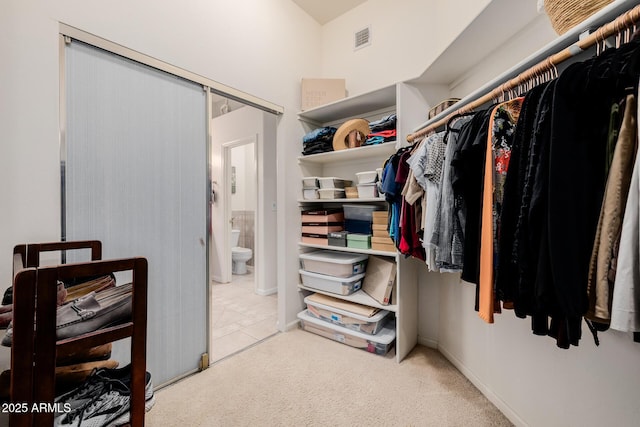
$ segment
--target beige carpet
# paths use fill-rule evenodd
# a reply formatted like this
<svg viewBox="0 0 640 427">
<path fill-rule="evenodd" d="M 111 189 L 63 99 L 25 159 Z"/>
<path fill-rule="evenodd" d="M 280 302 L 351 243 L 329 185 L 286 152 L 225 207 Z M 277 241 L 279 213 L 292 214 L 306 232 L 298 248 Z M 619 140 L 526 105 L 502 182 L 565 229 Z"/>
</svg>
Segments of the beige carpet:
<svg viewBox="0 0 640 427">
<path fill-rule="evenodd" d="M 398 365 L 392 355 L 381 357 L 299 330 L 279 334 L 253 347 L 215 364 L 205 371 L 158 391 L 154 408 L 147 414 L 146 425 L 151 426 L 405 426 L 511 426 L 510 422 L 454 367 L 437 351 L 418 345 L 403 362 Z"/>
</svg>

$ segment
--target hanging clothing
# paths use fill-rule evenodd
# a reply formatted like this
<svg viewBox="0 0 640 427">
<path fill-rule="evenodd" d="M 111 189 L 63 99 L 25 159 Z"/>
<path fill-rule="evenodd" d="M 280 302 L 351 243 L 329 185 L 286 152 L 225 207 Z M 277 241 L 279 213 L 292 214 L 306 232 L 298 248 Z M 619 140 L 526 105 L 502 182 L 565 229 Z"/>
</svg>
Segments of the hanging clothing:
<svg viewBox="0 0 640 427">
<path fill-rule="evenodd" d="M 489 122 L 489 133 L 485 155 L 481 220 L 480 263 L 479 284 L 479 315 L 486 323 L 494 323 L 493 314 L 500 311 L 494 290 L 495 267 L 498 260 L 498 247 L 497 242 L 500 232 L 499 213 L 502 207 L 504 182 L 507 173 L 515 130 L 522 104 L 523 98 L 516 99 L 500 104 L 493 109 Z"/>
<path fill-rule="evenodd" d="M 503 201 L 500 216 L 501 231 L 498 239 L 499 255 L 496 272 L 496 295 L 503 303 L 503 308 L 513 308 L 517 317 L 525 318 L 531 311 L 525 301 L 530 302 L 534 297 L 520 287 L 520 272 L 516 242 L 516 232 L 520 215 L 520 208 L 523 204 L 524 190 L 530 160 L 535 160 L 530 157 L 530 151 L 536 124 L 541 99 L 547 83 L 535 87 L 527 93 L 523 101 L 519 118 L 512 143 L 511 155 L 508 172 L 503 187 Z"/>
<path fill-rule="evenodd" d="M 640 149 L 636 154 L 628 196 L 626 203 L 620 238 L 619 251 L 612 301 L 610 327 L 616 330 L 626 332 L 640 332 Z"/>
<path fill-rule="evenodd" d="M 460 142 L 452 158 L 451 163 L 453 169 L 452 184 L 455 195 L 463 198 L 466 215 L 464 234 L 464 262 L 461 277 L 465 281 L 478 284 L 479 265 L 480 217 L 481 198 L 483 182 L 483 160 L 486 147 L 488 131 L 488 124 L 491 114 L 492 108 L 478 112 L 461 130 L 459 136 Z"/>
<path fill-rule="evenodd" d="M 423 139 L 408 161 L 416 181 L 423 188 L 422 201 L 425 209 L 421 209 L 420 221 L 422 232 L 422 243 L 425 253 L 426 263 L 430 271 L 439 271 L 436 262 L 436 248 L 431 242 L 437 208 L 437 199 L 440 192 L 440 181 L 445 150 L 444 139 L 445 132 L 438 132 Z M 408 198 L 405 194 L 405 200 L 412 206 L 418 201 L 417 197 Z"/>
<path fill-rule="evenodd" d="M 398 244 L 398 248 L 401 253 L 407 255 L 412 256 L 422 261 L 425 261 L 425 253 L 420 240 L 420 236 L 418 235 L 419 225 L 416 221 L 416 207 L 409 204 L 403 197 L 401 199 L 399 222 L 399 229 L 400 239 Z M 395 181 L 399 188 L 403 188 L 407 181 L 410 169 L 407 162 L 411 154 L 408 152 L 403 152 L 400 157 Z"/>
<path fill-rule="evenodd" d="M 637 126 L 636 119 L 637 113 L 635 95 L 628 95 L 622 107 L 624 108 L 623 119 L 619 132 L 615 132 L 618 136 L 610 166 L 607 166 L 608 176 L 590 263 L 588 286 L 589 308 L 584 317 L 595 322 L 608 325 L 610 321 L 610 314 L 615 276 L 615 258 L 619 241 L 623 218 L 623 214 L 625 210 L 637 147 Z"/>
<path fill-rule="evenodd" d="M 451 160 L 458 146 L 460 129 L 473 118 L 473 114 L 455 118 L 448 124 L 443 141 L 446 145 L 440 182 L 440 188 L 436 203 L 436 214 L 434 220 L 434 229 L 431 242 L 436 249 L 436 268 L 442 272 L 461 272 L 463 264 L 464 238 L 463 232 L 465 225 L 465 218 L 466 214 L 462 197 L 456 197 L 452 186 L 453 172 Z"/>
<path fill-rule="evenodd" d="M 589 265 L 605 188 L 606 178 L 603 160 L 606 154 L 609 108 L 624 92 L 626 87 L 632 87 L 636 84 L 637 75 L 630 81 L 629 66 L 638 62 L 637 42 L 633 42 L 617 50 L 613 49 L 594 59 L 569 66 L 559 77 L 554 95 L 553 112 L 554 125 L 552 130 L 549 172 L 548 217 L 549 261 L 557 301 L 560 311 L 559 330 L 550 332 L 551 336 L 566 337 L 566 341 L 558 340 L 558 346 L 578 345 L 582 318 L 589 306 L 587 291 Z M 572 256 L 566 257 L 569 252 Z"/>
</svg>

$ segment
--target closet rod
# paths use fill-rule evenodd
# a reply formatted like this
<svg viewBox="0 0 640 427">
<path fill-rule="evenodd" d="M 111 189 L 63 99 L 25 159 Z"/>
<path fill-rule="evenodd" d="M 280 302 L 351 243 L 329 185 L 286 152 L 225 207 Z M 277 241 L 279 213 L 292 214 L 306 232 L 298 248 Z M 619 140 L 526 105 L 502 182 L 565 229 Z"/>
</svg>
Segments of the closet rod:
<svg viewBox="0 0 640 427">
<path fill-rule="evenodd" d="M 548 71 L 552 70 L 559 64 L 612 36 L 632 27 L 640 20 L 640 4 L 619 16 L 614 20 L 602 26 L 585 38 L 555 54 L 550 56 L 524 71 L 515 77 L 489 91 L 479 98 L 448 114 L 444 117 L 407 136 L 407 141 L 411 143 L 417 139 L 430 133 L 436 129 L 447 124 L 450 119 L 457 115 L 470 112 L 516 88 Z"/>
</svg>

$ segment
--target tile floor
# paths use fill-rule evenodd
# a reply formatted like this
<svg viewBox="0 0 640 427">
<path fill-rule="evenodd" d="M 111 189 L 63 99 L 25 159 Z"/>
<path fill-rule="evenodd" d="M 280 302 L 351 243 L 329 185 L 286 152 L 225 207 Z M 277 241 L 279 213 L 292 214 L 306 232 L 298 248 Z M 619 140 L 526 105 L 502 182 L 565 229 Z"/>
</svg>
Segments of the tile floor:
<svg viewBox="0 0 640 427">
<path fill-rule="evenodd" d="M 272 335 L 277 333 L 277 294 L 266 296 L 260 296 L 254 292 L 254 282 L 253 271 L 246 275 L 234 275 L 231 283 L 212 282 L 212 291 L 211 336 L 212 340 L 210 362 L 215 362 L 244 349 Z"/>
</svg>

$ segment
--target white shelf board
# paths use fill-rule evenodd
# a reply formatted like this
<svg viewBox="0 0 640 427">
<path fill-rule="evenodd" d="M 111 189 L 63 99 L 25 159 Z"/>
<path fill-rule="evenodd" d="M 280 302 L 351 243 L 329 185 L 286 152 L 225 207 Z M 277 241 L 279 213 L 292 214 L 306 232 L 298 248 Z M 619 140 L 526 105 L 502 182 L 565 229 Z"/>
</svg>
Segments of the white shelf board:
<svg viewBox="0 0 640 427">
<path fill-rule="evenodd" d="M 359 161 L 370 158 L 382 157 L 389 156 L 396 152 L 396 141 L 394 140 L 385 143 L 348 149 L 308 155 L 298 157 L 298 163 L 311 163 L 322 164 L 349 161 Z"/>
<path fill-rule="evenodd" d="M 396 313 L 399 307 L 396 305 L 383 305 L 379 303 L 367 294 L 362 290 L 359 290 L 354 293 L 350 295 L 341 295 L 324 291 L 309 287 L 299 284 L 299 288 L 305 290 L 330 296 L 340 299 L 368 306 L 382 309 Z"/>
<path fill-rule="evenodd" d="M 351 198 L 329 199 L 299 199 L 298 202 L 301 203 L 347 203 L 347 204 L 351 203 L 384 202 L 386 201 L 384 197 L 380 197 L 376 198 Z"/>
<path fill-rule="evenodd" d="M 331 103 L 298 113 L 299 119 L 318 123 L 326 123 L 333 122 L 350 117 L 377 110 L 381 110 L 396 105 L 396 89 L 395 84 L 377 90 L 354 96 L 345 98 Z"/>
<path fill-rule="evenodd" d="M 300 242 L 298 246 L 302 247 L 320 249 L 333 250 L 337 251 L 363 254 L 383 256 L 392 257 L 396 258 L 399 252 L 394 252 L 382 251 L 370 249 L 361 249 L 328 245 L 309 244 Z"/>
</svg>

